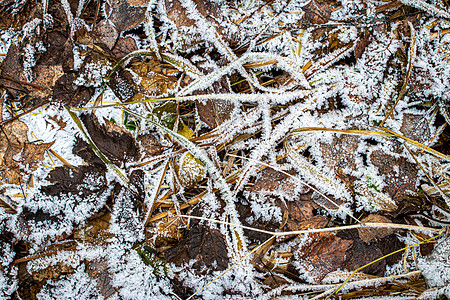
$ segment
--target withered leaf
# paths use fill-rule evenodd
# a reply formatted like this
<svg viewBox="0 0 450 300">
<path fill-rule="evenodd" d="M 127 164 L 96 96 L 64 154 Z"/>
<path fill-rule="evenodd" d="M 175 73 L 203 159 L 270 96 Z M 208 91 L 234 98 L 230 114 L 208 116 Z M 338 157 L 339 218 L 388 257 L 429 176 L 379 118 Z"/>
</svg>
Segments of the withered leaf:
<svg viewBox="0 0 450 300">
<path fill-rule="evenodd" d="M 318 234 L 316 238 L 311 241 L 304 244 L 297 250 L 299 260 L 297 263 L 307 272 L 305 274 L 310 282 L 318 283 L 330 272 L 343 268 L 343 265 L 346 258 L 346 253 L 353 243 L 353 241 L 342 239 L 333 234 L 325 233 L 327 234 Z"/>
<path fill-rule="evenodd" d="M 113 296 L 116 292 L 112 284 L 112 277 L 108 270 L 108 265 L 106 260 L 102 259 L 96 259 L 91 261 L 86 262 L 86 273 L 92 278 L 96 281 L 96 285 L 99 293 L 101 295 L 106 299 Z"/>
<path fill-rule="evenodd" d="M 109 228 L 110 222 L 109 224 L 111 218 L 110 213 L 107 213 L 102 216 L 98 218 L 94 219 L 90 221 L 84 226 L 73 233 L 74 239 L 78 239 L 84 242 L 93 243 L 102 243 L 112 236 L 111 234 L 107 232 L 108 226 Z"/>
<path fill-rule="evenodd" d="M 92 165 L 88 166 L 80 166 L 76 167 L 64 166 L 52 169 L 46 179 L 53 184 L 41 187 L 41 191 L 47 195 L 56 196 L 62 194 L 71 194 L 78 195 L 85 197 L 102 193 L 106 188 L 106 184 L 105 169 L 96 165 Z"/>
<path fill-rule="evenodd" d="M 285 278 L 275 274 L 271 274 L 269 277 L 264 280 L 263 284 L 270 286 L 273 289 L 285 284 L 289 283 L 288 282 Z"/>
<path fill-rule="evenodd" d="M 33 143 L 27 143 L 24 147 L 21 156 L 21 160 L 22 164 L 26 165 L 30 165 L 32 170 L 36 170 L 38 163 L 44 159 L 44 155 L 47 150 L 55 143 L 53 142 L 49 142 L 51 143 L 43 143 L 39 144 Z"/>
<path fill-rule="evenodd" d="M 112 52 L 116 58 L 121 59 L 130 53 L 139 49 L 134 38 L 130 37 L 126 37 L 124 38 L 119 38 L 116 43 L 113 49 L 112 48 Z"/>
<path fill-rule="evenodd" d="M 376 245 L 364 243 L 362 240 L 357 239 L 352 242 L 353 246 L 345 252 L 345 261 L 341 268 L 346 269 L 352 271 L 373 261 L 383 256 L 382 252 Z M 377 276 L 381 276 L 384 272 L 386 264 L 385 260 L 382 260 L 369 266 L 360 272 Z"/>
<path fill-rule="evenodd" d="M 295 189 L 297 185 L 294 179 L 287 175 L 271 168 L 266 168 L 260 172 L 259 176 L 254 185 L 249 188 L 250 191 L 255 192 L 261 192 L 261 191 L 269 193 L 272 192 L 276 194 L 287 194 L 293 197 L 296 196 Z M 295 176 L 295 172 L 291 171 L 286 172 Z"/>
<path fill-rule="evenodd" d="M 0 165 L 14 165 L 16 164 L 12 161 L 14 156 L 21 151 L 27 139 L 28 126 L 23 122 L 17 119 L 4 125 L 0 133 Z"/>
<path fill-rule="evenodd" d="M 138 88 L 133 79 L 133 75 L 127 70 L 123 69 L 119 69 L 118 71 L 114 72 L 107 83 L 114 93 L 122 102 L 127 100 L 133 97 L 137 92 Z"/>
<path fill-rule="evenodd" d="M 100 124 L 97 118 L 94 114 L 85 114 L 80 117 L 87 129 L 91 138 L 103 154 L 107 156 L 112 162 L 121 163 L 130 159 L 134 160 L 138 158 L 138 148 L 134 139 L 130 133 L 125 129 L 115 124 L 108 120 L 104 119 L 104 125 Z"/>
<path fill-rule="evenodd" d="M 358 228 L 358 232 L 360 237 L 363 241 L 367 243 L 375 241 L 383 238 L 392 234 L 396 232 L 396 229 L 386 228 Z M 388 218 L 380 215 L 372 214 L 360 221 L 363 223 L 393 223 Z"/>
<path fill-rule="evenodd" d="M 371 35 L 368 29 L 366 28 L 364 28 L 364 32 L 362 36 L 363 37 L 359 39 L 355 46 L 354 53 L 355 51 L 355 58 L 357 59 L 361 58 L 362 55 L 365 49 L 370 43 L 370 39 Z"/>
<path fill-rule="evenodd" d="M 116 0 L 112 2 L 112 4 L 107 6 L 107 11 L 110 15 L 110 19 L 119 31 L 124 31 L 132 29 L 138 27 L 145 19 L 146 6 L 138 7 L 130 5 L 129 1 L 123 0 Z"/>
<path fill-rule="evenodd" d="M 163 151 L 163 147 L 155 136 L 151 134 L 145 134 L 137 137 L 137 141 L 141 146 L 144 154 L 144 158 L 148 158 L 154 156 L 160 155 Z"/>
<path fill-rule="evenodd" d="M 323 3 L 318 3 L 318 1 L 312 0 L 306 5 L 302 7 L 302 9 L 305 13 L 304 20 L 312 24 L 322 24 L 327 23 L 331 16 L 331 10 L 328 4 L 325 0 Z"/>
<path fill-rule="evenodd" d="M 91 98 L 94 93 L 94 88 L 92 87 L 77 86 L 74 82 L 77 78 L 77 73 L 73 72 L 67 72 L 62 76 L 55 82 L 55 86 L 53 92 L 53 100 L 70 106 L 75 107 L 81 106 L 87 103 Z"/>
<path fill-rule="evenodd" d="M 183 239 L 175 246 L 165 251 L 164 254 L 167 261 L 172 262 L 179 266 L 187 262 L 192 259 L 196 259 L 196 263 L 192 267 L 198 270 L 202 270 L 204 267 L 208 267 L 208 270 L 225 270 L 228 266 L 228 256 L 227 249 L 224 238 L 218 229 L 213 229 L 203 226 L 196 225 L 191 227 Z"/>
<path fill-rule="evenodd" d="M 112 23 L 111 21 L 107 20 L 101 20 L 97 25 L 93 33 L 94 41 L 98 43 L 102 43 L 106 45 L 109 49 L 113 49 L 113 48 L 116 43 L 119 33 L 118 31 Z"/>
<path fill-rule="evenodd" d="M 416 184 L 418 169 L 417 165 L 410 162 L 405 157 L 396 158 L 393 156 L 385 153 L 381 150 L 375 150 L 370 155 L 370 160 L 378 168 L 379 174 L 384 176 L 385 187 L 383 188 L 382 192 L 387 192 L 394 202 L 399 205 L 403 199 L 404 195 L 407 190 L 416 191 Z"/>
</svg>

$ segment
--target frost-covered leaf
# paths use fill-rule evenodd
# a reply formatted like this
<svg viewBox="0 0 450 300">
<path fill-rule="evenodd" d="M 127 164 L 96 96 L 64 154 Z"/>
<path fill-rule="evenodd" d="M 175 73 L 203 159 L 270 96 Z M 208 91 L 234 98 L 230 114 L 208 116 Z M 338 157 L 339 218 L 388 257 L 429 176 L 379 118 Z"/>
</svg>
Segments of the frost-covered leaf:
<svg viewBox="0 0 450 300">
<path fill-rule="evenodd" d="M 192 155 L 191 153 L 187 152 L 180 159 L 177 171 L 180 182 L 183 187 L 189 187 L 194 185 L 204 178 L 206 174 L 206 170 L 204 164 Z"/>
</svg>

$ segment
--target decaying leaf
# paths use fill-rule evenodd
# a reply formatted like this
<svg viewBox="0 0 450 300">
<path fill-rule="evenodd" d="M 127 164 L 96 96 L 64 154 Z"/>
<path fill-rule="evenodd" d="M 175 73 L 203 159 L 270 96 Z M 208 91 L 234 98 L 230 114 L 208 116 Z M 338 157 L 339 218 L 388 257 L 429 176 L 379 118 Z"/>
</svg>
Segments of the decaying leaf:
<svg viewBox="0 0 450 300">
<path fill-rule="evenodd" d="M 92 139 L 102 153 L 108 157 L 112 162 L 119 163 L 137 159 L 138 153 L 138 149 L 135 141 L 130 132 L 106 119 L 103 120 L 104 124 L 102 126 L 94 114 L 81 115 L 81 118 Z"/>
<path fill-rule="evenodd" d="M 116 291 L 112 283 L 112 277 L 108 269 L 108 262 L 104 259 L 95 259 L 97 260 L 87 261 L 86 264 L 86 273 L 92 278 L 96 281 L 97 288 L 100 295 L 102 295 L 106 299 L 116 294 Z"/>
<path fill-rule="evenodd" d="M 47 150 L 55 143 L 53 142 L 49 143 L 43 143 L 39 144 L 33 143 L 26 143 L 21 154 L 21 160 L 22 164 L 26 166 L 29 165 L 31 169 L 31 170 L 35 170 L 37 167 L 38 162 L 42 161 L 44 159 L 44 155 Z"/>
<path fill-rule="evenodd" d="M 385 228 L 358 228 L 358 232 L 360 237 L 364 242 L 369 243 L 385 237 L 395 233 L 395 229 Z M 386 217 L 379 215 L 372 214 L 360 221 L 364 224 L 365 222 L 378 223 L 391 223 L 393 222 Z"/>
<path fill-rule="evenodd" d="M 167 261 L 175 263 L 177 265 L 181 265 L 194 258 L 196 261 L 192 267 L 200 271 L 204 269 L 204 267 L 208 267 L 208 270 L 223 270 L 227 268 L 229 259 L 228 256 L 225 242 L 222 234 L 218 230 L 199 225 L 191 226 L 183 239 L 181 239 L 177 245 L 165 251 L 164 255 Z"/>
<path fill-rule="evenodd" d="M 345 240 L 338 237 L 336 235 L 327 233 L 328 234 L 320 234 L 309 240 L 305 243 L 295 252 L 297 257 L 294 265 L 295 265 L 304 272 L 304 276 L 307 281 L 313 283 L 319 283 L 328 273 L 342 268 L 347 257 L 346 252 L 353 246 L 353 241 L 349 240 Z"/>
</svg>

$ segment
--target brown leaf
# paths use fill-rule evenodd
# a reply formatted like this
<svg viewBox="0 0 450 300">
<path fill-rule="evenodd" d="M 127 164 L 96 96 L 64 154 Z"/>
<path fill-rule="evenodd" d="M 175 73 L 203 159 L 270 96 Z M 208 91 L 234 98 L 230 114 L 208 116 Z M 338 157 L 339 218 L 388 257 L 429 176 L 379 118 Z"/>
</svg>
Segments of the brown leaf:
<svg viewBox="0 0 450 300">
<path fill-rule="evenodd" d="M 326 233 L 324 234 L 319 234 L 316 238 L 305 243 L 298 250 L 298 261 L 297 263 L 301 269 L 305 270 L 305 274 L 309 282 L 318 283 L 329 273 L 343 268 L 347 250 L 352 246 L 353 241 L 342 239 L 333 234 Z"/>
<path fill-rule="evenodd" d="M 267 285 L 271 288 L 273 289 L 285 284 L 289 283 L 288 282 L 286 279 L 280 276 L 275 274 L 271 274 L 269 277 L 264 280 L 263 284 Z"/>
<path fill-rule="evenodd" d="M 196 260 L 193 266 L 194 269 L 201 270 L 205 267 L 207 267 L 208 271 L 215 270 L 225 270 L 228 266 L 228 256 L 227 249 L 223 235 L 218 230 L 203 226 L 195 225 L 190 228 L 185 236 L 176 246 L 165 251 L 164 254 L 167 261 L 175 263 L 178 266 L 187 262 L 192 259 Z"/>
<path fill-rule="evenodd" d="M 375 150 L 370 155 L 370 160 L 378 169 L 380 175 L 384 176 L 385 187 L 383 188 L 382 192 L 387 192 L 397 205 L 402 202 L 404 195 L 407 190 L 416 191 L 416 184 L 418 169 L 416 165 L 410 162 L 405 158 L 402 157 L 398 158 L 385 153 L 381 150 Z"/>
<path fill-rule="evenodd" d="M 225 100 L 208 100 L 206 101 L 196 101 L 196 105 L 197 111 L 199 116 L 202 121 L 212 128 L 215 128 L 222 123 L 230 118 L 230 116 L 234 108 L 234 104 L 232 102 Z M 194 92 L 194 94 L 199 95 L 210 93 L 212 92 L 217 93 L 222 93 L 229 92 L 228 84 L 223 77 L 219 82 L 215 82 L 212 87 L 206 90 L 199 90 Z"/>
<path fill-rule="evenodd" d="M 287 194 L 293 197 L 296 196 L 295 188 L 298 186 L 294 179 L 287 175 L 271 168 L 266 168 L 260 172 L 258 178 L 253 186 L 248 189 L 253 192 L 260 192 L 262 191 L 266 193 L 271 192 L 277 194 Z M 295 176 L 296 172 L 292 171 L 286 172 Z"/>
<path fill-rule="evenodd" d="M 383 256 L 382 251 L 375 245 L 369 245 L 358 239 L 353 241 L 353 247 L 344 253 L 346 258 L 344 263 L 341 268 L 346 269 L 351 271 L 355 270 L 360 267 L 372 262 L 379 258 Z M 361 271 L 367 274 L 378 276 L 382 276 L 384 272 L 386 264 L 385 260 L 382 260 L 369 266 Z"/>
<path fill-rule="evenodd" d="M 110 224 L 110 220 L 111 218 L 110 213 L 107 213 L 102 216 L 98 218 L 94 219 L 90 221 L 84 226 L 73 233 L 73 238 L 77 240 L 78 239 L 88 243 L 92 243 L 99 244 L 104 243 L 107 239 L 113 236 L 107 230 Z"/>
<path fill-rule="evenodd" d="M 88 196 L 99 195 L 105 191 L 106 185 L 105 169 L 96 165 L 91 165 L 87 166 L 81 165 L 83 166 L 73 167 L 67 166 L 57 167 L 49 173 L 46 179 L 53 184 L 41 187 L 41 190 L 44 194 L 54 196 L 65 194 L 71 194 L 86 198 Z M 92 178 L 96 178 L 96 184 L 92 183 Z"/>
<path fill-rule="evenodd" d="M 108 120 L 104 119 L 104 125 L 101 126 L 97 118 L 94 114 L 85 114 L 80 117 L 93 141 L 103 154 L 107 156 L 111 161 L 116 163 L 128 161 L 129 159 L 136 160 L 138 157 L 138 149 L 135 141 L 130 132 Z"/>
<path fill-rule="evenodd" d="M 416 114 L 411 114 L 405 113 L 403 115 L 402 124 L 400 130 L 401 133 L 405 136 L 420 143 L 424 143 L 429 142 L 432 136 L 428 125 L 428 121 L 424 115 Z"/>
<path fill-rule="evenodd" d="M 77 86 L 74 82 L 77 78 L 77 74 L 72 71 L 71 72 L 67 72 L 56 81 L 53 93 L 53 100 L 74 107 L 82 106 L 86 104 L 91 98 L 94 93 L 95 89 L 92 87 Z"/>
<path fill-rule="evenodd" d="M 323 157 L 325 162 L 330 170 L 334 170 L 336 171 L 340 169 L 349 168 L 355 171 L 358 170 L 355 161 L 357 154 L 357 149 L 361 140 L 360 137 L 349 135 L 341 134 L 336 136 L 335 135 L 331 144 L 327 143 L 320 143 Z"/>
<path fill-rule="evenodd" d="M 110 19 L 115 26 L 120 32 L 132 29 L 138 27 L 145 19 L 146 6 L 140 7 L 132 6 L 128 1 L 124 0 L 114 0 L 111 5 L 107 5 L 106 8 L 107 15 L 110 14 Z"/>
<path fill-rule="evenodd" d="M 124 38 L 118 38 L 117 42 L 112 50 L 113 53 L 116 58 L 121 59 L 130 53 L 139 49 L 134 38 L 130 37 L 126 37 Z"/>
<path fill-rule="evenodd" d="M 107 84 L 112 90 L 116 96 L 123 102 L 128 100 L 134 96 L 138 92 L 138 88 L 133 79 L 133 75 L 127 70 L 123 69 L 119 69 L 119 71 L 113 73 L 109 80 Z"/>
<path fill-rule="evenodd" d="M 312 24 L 323 24 L 327 23 L 331 16 L 331 10 L 327 2 L 319 3 L 317 2 L 319 1 L 312 0 L 306 5 L 302 7 L 302 9 L 305 13 L 304 18 L 304 20 Z"/>
<path fill-rule="evenodd" d="M 355 58 L 357 59 L 361 58 L 362 55 L 365 49 L 370 43 L 370 37 L 371 35 L 367 28 L 364 28 L 364 32 L 362 36 L 358 41 L 355 46 L 354 53 L 355 51 Z"/>
<path fill-rule="evenodd" d="M 144 153 L 144 157 L 142 158 L 148 158 L 162 154 L 164 148 L 163 147 L 155 136 L 151 134 L 145 134 L 137 137 L 136 141 L 139 143 L 142 148 L 142 152 Z"/>
<path fill-rule="evenodd" d="M 108 270 L 108 265 L 106 260 L 100 259 L 90 261 L 86 262 L 86 273 L 92 278 L 96 281 L 97 288 L 100 295 L 101 295 L 106 299 L 113 296 L 117 292 L 113 286 L 112 281 L 112 277 Z"/>
<path fill-rule="evenodd" d="M 118 31 L 112 23 L 108 20 L 101 20 L 97 25 L 93 33 L 94 41 L 98 43 L 102 43 L 106 45 L 109 49 L 113 49 L 113 48 L 116 43 L 119 33 Z"/>
<path fill-rule="evenodd" d="M 30 165 L 31 169 L 32 170 L 36 170 L 38 165 L 38 162 L 40 162 L 44 159 L 44 155 L 47 150 L 55 143 L 53 142 L 49 142 L 51 143 L 43 143 L 39 144 L 33 143 L 27 143 L 24 147 L 21 156 L 21 161 L 23 165 Z"/>
<path fill-rule="evenodd" d="M 375 241 L 383 238 L 395 233 L 396 231 L 395 229 L 385 228 L 358 228 L 358 232 L 360 237 L 363 241 L 367 243 Z M 393 223 L 388 218 L 380 215 L 372 214 L 360 221 L 363 223 Z"/>
</svg>

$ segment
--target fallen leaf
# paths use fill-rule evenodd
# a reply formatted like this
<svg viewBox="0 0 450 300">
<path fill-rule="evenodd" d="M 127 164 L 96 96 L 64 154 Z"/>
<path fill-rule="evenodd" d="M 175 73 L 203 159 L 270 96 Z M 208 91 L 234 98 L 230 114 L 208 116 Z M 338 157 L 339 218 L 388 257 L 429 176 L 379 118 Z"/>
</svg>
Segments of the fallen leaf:
<svg viewBox="0 0 450 300">
<path fill-rule="evenodd" d="M 192 225 L 189 229 L 186 234 L 179 242 L 176 246 L 165 251 L 164 256 L 168 262 L 172 262 L 179 266 L 190 261 L 192 258 L 196 261 L 192 267 L 200 271 L 207 267 L 207 272 L 214 270 L 225 270 L 228 266 L 228 253 L 224 238 L 220 231 L 203 226 L 196 225 Z"/>
<path fill-rule="evenodd" d="M 102 43 L 106 45 L 109 49 L 113 49 L 113 48 L 116 43 L 119 33 L 115 26 L 114 25 L 110 20 L 101 20 L 96 26 L 94 32 L 92 33 L 94 38 L 94 41 L 98 43 Z"/>
<path fill-rule="evenodd" d="M 345 255 L 348 249 L 352 247 L 353 241 L 342 239 L 333 234 L 326 233 L 324 234 L 313 234 L 311 239 L 301 245 L 299 249 L 295 252 L 298 258 L 295 263 L 300 269 L 304 270 L 304 276 L 308 282 L 318 284 L 328 273 L 344 268 L 344 262 L 348 256 Z"/>
<path fill-rule="evenodd" d="M 418 169 L 417 165 L 413 164 L 403 157 L 397 158 L 391 155 L 385 153 L 381 150 L 375 150 L 370 155 L 370 159 L 373 165 L 375 165 L 378 169 L 379 175 L 384 176 L 384 182 L 385 186 L 381 192 L 386 192 L 397 205 L 402 202 L 405 192 L 409 190 L 412 191 L 417 191 L 416 184 Z"/>
<path fill-rule="evenodd" d="M 32 170 L 36 170 L 38 166 L 38 163 L 44 160 L 44 155 L 47 150 L 55 143 L 53 142 L 49 142 L 51 143 L 43 143 L 39 144 L 33 143 L 26 143 L 21 154 L 21 160 L 22 164 L 26 166 L 29 165 L 31 169 Z"/>
<path fill-rule="evenodd" d="M 131 5 L 128 1 L 124 0 L 115 0 L 106 6 L 105 10 L 107 15 L 110 15 L 110 19 L 115 26 L 120 32 L 132 29 L 137 27 L 144 22 L 145 18 L 146 6 L 138 7 Z"/>
<path fill-rule="evenodd" d="M 104 119 L 104 125 L 100 124 L 97 118 L 94 114 L 85 114 L 80 117 L 84 124 L 90 136 L 101 152 L 109 158 L 113 162 L 118 163 L 122 163 L 129 160 L 136 160 L 138 157 L 138 149 L 135 141 L 130 132 L 108 120 Z"/>
<path fill-rule="evenodd" d="M 86 272 L 89 276 L 95 280 L 98 292 L 106 299 L 115 295 L 116 291 L 113 285 L 112 280 L 112 276 L 108 270 L 108 264 L 106 259 L 97 259 L 85 262 L 86 266 Z"/>
<path fill-rule="evenodd" d="M 318 1 L 312 0 L 306 5 L 302 7 L 302 9 L 305 13 L 304 18 L 303 18 L 305 22 L 307 22 L 311 24 L 324 24 L 328 22 L 331 16 L 331 9 L 329 8 L 329 4 L 326 2 L 318 3 Z"/>
<path fill-rule="evenodd" d="M 353 271 L 365 265 L 374 261 L 383 256 L 382 251 L 375 245 L 365 243 L 361 240 L 357 239 L 352 242 L 353 246 L 345 251 L 344 249 L 345 260 L 340 269 L 345 269 Z M 386 264 L 385 260 L 381 260 L 369 266 L 361 271 L 361 272 L 372 275 L 379 276 L 383 276 L 385 270 Z"/>
<path fill-rule="evenodd" d="M 131 37 L 127 37 L 123 38 L 119 38 L 116 43 L 113 49 L 112 48 L 112 52 L 116 58 L 121 59 L 130 53 L 134 51 L 138 50 L 138 47 L 135 39 Z"/>
<path fill-rule="evenodd" d="M 73 82 L 78 78 L 77 73 L 70 71 L 72 72 L 67 72 L 56 81 L 53 92 L 53 100 L 73 107 L 77 107 L 85 105 L 89 101 L 93 95 L 95 90 L 93 87 L 78 86 Z"/>
<path fill-rule="evenodd" d="M 358 228 L 358 232 L 360 237 L 363 241 L 367 243 L 371 242 L 376 241 L 383 238 L 395 233 L 396 231 L 395 229 L 387 228 Z M 361 223 L 393 223 L 388 218 L 380 215 L 371 214 L 362 220 L 361 219 Z"/>
</svg>

